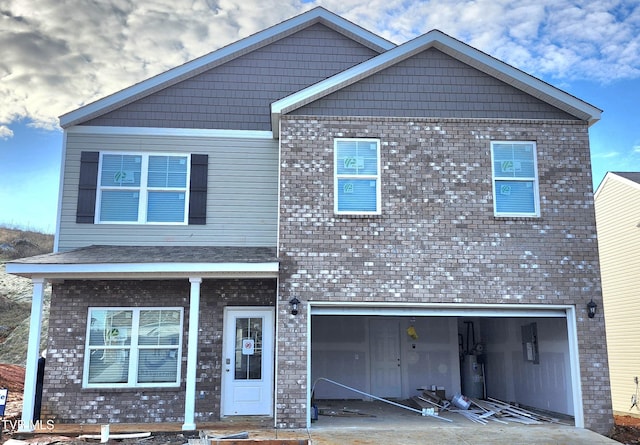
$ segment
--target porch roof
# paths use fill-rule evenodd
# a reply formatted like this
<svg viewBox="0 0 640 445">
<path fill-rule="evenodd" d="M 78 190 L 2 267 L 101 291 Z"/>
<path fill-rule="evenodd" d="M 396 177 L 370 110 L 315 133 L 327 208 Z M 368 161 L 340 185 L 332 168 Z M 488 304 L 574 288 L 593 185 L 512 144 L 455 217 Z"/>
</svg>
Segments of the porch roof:
<svg viewBox="0 0 640 445">
<path fill-rule="evenodd" d="M 279 264 L 275 247 L 198 246 L 143 246 L 93 245 L 64 252 L 54 253 L 14 260 L 6 264 L 7 273 L 33 278 L 56 279 L 120 279 L 124 278 L 139 279 L 158 279 L 195 277 L 208 278 L 276 278 L 278 274 Z"/>
</svg>

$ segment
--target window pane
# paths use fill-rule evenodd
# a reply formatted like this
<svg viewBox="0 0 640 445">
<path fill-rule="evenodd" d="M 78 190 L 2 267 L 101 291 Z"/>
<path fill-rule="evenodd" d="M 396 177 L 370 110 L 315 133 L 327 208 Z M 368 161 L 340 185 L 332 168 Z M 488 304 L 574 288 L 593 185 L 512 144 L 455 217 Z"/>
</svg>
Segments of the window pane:
<svg viewBox="0 0 640 445">
<path fill-rule="evenodd" d="M 152 222 L 184 222 L 185 216 L 185 193 L 181 192 L 154 192 L 148 192 L 148 198 L 147 221 Z"/>
<path fill-rule="evenodd" d="M 101 186 L 140 187 L 141 169 L 141 156 L 137 155 L 126 155 L 104 154 L 102 158 L 101 177 Z"/>
<path fill-rule="evenodd" d="M 128 379 L 129 353 L 129 349 L 91 349 L 90 352 L 88 376 L 88 383 L 127 383 Z"/>
<path fill-rule="evenodd" d="M 345 179 L 339 179 L 337 192 L 338 196 L 338 211 L 366 211 L 375 212 L 377 203 L 377 189 L 375 180 Z"/>
<path fill-rule="evenodd" d="M 377 175 L 378 161 L 378 146 L 376 142 L 368 141 L 337 141 L 336 147 L 337 151 L 337 160 L 336 171 L 338 175 Z"/>
<path fill-rule="evenodd" d="M 180 333 L 181 312 L 176 310 L 142 310 L 140 314 L 140 324 L 138 342 L 139 345 L 179 345 Z"/>
<path fill-rule="evenodd" d="M 169 383 L 177 381 L 178 357 L 177 349 L 143 349 L 139 351 L 138 372 L 137 379 L 138 383 L 148 383 L 152 382 L 161 383 Z"/>
<path fill-rule="evenodd" d="M 495 181 L 496 193 L 496 213 L 525 213 L 534 214 L 536 210 L 535 207 L 534 181 Z"/>
<path fill-rule="evenodd" d="M 185 188 L 187 183 L 187 157 L 169 156 L 149 156 L 148 187 L 177 188 Z"/>
<path fill-rule="evenodd" d="M 244 380 L 261 379 L 262 363 L 262 318 L 236 318 L 235 365 L 235 380 Z"/>
<path fill-rule="evenodd" d="M 139 192 L 135 191 L 104 190 L 101 192 L 100 215 L 100 221 L 137 221 L 138 219 Z"/>
<path fill-rule="evenodd" d="M 493 144 L 493 157 L 494 173 L 496 177 L 506 177 L 533 178 L 535 175 L 535 168 L 533 144 L 525 144 L 520 143 L 516 144 Z"/>
<path fill-rule="evenodd" d="M 131 345 L 132 316 L 132 310 L 92 310 L 90 322 L 90 346 L 106 345 L 110 346 Z"/>
</svg>

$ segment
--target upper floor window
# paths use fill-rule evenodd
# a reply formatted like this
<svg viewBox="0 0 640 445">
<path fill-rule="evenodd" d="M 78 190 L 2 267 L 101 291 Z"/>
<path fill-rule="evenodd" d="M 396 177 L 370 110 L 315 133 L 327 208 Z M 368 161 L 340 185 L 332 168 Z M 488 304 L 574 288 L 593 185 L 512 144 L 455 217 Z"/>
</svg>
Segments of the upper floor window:
<svg viewBox="0 0 640 445">
<path fill-rule="evenodd" d="M 491 146 L 494 205 L 494 215 L 499 216 L 531 216 L 535 217 L 540 215 L 539 202 L 536 145 L 532 142 L 494 141 Z"/>
<path fill-rule="evenodd" d="M 83 384 L 86 387 L 177 386 L 180 382 L 183 309 L 178 308 L 90 308 L 86 343 L 84 377 Z"/>
<path fill-rule="evenodd" d="M 111 223 L 168 223 L 187 224 L 188 202 L 189 155 L 111 153 L 101 153 L 100 160 L 97 200 L 97 221 Z"/>
<path fill-rule="evenodd" d="M 336 214 L 381 214 L 380 181 L 380 141 L 376 139 L 335 139 L 334 144 L 334 209 Z"/>
</svg>

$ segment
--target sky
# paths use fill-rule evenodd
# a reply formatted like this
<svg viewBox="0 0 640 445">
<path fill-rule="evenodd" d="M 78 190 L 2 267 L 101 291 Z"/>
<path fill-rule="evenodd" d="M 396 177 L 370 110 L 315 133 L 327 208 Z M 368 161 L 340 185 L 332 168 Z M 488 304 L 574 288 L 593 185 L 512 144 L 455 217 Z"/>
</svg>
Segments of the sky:
<svg viewBox="0 0 640 445">
<path fill-rule="evenodd" d="M 0 179 L 0 225 L 55 233 L 63 136 L 57 117 L 63 114 L 278 23 L 319 5 L 399 45 L 435 28 L 551 84 L 603 110 L 602 119 L 590 128 L 590 133 L 594 191 L 607 171 L 640 171 L 640 1 L 634 0 L 431 0 L 96 0 L 0 0 Z"/>
</svg>

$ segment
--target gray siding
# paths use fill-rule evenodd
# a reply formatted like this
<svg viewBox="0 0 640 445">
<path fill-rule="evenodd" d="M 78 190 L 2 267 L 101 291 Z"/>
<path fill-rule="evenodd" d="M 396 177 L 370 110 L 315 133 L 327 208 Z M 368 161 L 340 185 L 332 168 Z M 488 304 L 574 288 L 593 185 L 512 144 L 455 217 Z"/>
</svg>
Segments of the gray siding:
<svg viewBox="0 0 640 445">
<path fill-rule="evenodd" d="M 436 49 L 431 48 L 408 59 L 292 112 L 292 115 L 413 117 L 545 119 L 576 119 L 575 117 L 457 60 Z"/>
<path fill-rule="evenodd" d="M 316 24 L 306 29 L 191 78 L 85 123 L 87 125 L 249 130 L 271 130 L 270 103 L 274 101 L 377 55 L 374 51 L 320 24 Z"/>
<path fill-rule="evenodd" d="M 79 247 L 98 244 L 114 245 L 187 245 L 222 246 L 276 246 L 277 224 L 278 145 L 273 139 L 206 138 L 202 137 L 92 135 L 88 134 L 68 133 L 59 237 L 59 250 L 63 251 Z M 209 162 L 206 225 L 80 224 L 76 224 L 76 212 L 81 152 L 114 150 L 200 153 L 209 155 Z"/>
</svg>

